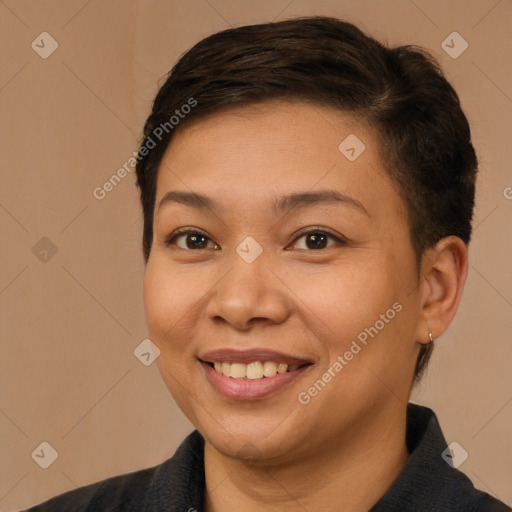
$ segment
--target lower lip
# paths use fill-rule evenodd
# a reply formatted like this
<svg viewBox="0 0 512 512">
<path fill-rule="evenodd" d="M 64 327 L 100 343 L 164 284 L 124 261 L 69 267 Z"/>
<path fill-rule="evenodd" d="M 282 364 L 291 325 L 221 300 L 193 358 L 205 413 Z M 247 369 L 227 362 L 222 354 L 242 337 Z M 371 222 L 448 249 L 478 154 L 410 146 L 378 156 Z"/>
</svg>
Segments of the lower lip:
<svg viewBox="0 0 512 512">
<path fill-rule="evenodd" d="M 219 373 L 207 363 L 201 361 L 201 365 L 209 382 L 217 392 L 229 398 L 240 400 L 258 400 L 266 397 L 288 385 L 312 365 L 307 365 L 290 372 L 278 374 L 272 377 L 264 377 L 260 379 L 235 378 L 227 377 Z"/>
</svg>

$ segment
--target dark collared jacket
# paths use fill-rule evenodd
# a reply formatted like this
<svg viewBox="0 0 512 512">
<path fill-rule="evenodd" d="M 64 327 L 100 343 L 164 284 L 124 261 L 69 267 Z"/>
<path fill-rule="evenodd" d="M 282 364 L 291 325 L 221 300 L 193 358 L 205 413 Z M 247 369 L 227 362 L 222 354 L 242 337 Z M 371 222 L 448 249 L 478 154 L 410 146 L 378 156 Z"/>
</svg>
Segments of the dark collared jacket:
<svg viewBox="0 0 512 512">
<path fill-rule="evenodd" d="M 204 438 L 195 430 L 182 443 L 172 457 L 157 466 L 113 477 L 66 492 L 27 510 L 33 512 L 202 512 L 205 489 L 204 460 Z M 512 509 L 487 493 L 477 490 L 463 473 L 450 465 L 442 455 L 447 445 L 434 412 L 428 408 L 409 403 L 407 411 L 407 444 L 410 456 L 404 469 L 383 497 L 371 508 L 370 512 L 504 512 Z M 338 510 L 343 511 L 343 503 Z"/>
</svg>

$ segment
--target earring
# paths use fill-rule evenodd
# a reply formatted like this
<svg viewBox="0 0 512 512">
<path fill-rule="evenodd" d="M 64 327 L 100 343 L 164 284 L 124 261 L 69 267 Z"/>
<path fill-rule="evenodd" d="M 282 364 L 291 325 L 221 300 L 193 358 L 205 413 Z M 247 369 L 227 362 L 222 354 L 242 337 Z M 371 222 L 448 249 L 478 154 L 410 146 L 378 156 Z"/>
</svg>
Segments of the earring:
<svg viewBox="0 0 512 512">
<path fill-rule="evenodd" d="M 433 336 L 431 332 L 428 333 L 429 335 L 430 342 L 434 342 L 434 340 Z"/>
</svg>

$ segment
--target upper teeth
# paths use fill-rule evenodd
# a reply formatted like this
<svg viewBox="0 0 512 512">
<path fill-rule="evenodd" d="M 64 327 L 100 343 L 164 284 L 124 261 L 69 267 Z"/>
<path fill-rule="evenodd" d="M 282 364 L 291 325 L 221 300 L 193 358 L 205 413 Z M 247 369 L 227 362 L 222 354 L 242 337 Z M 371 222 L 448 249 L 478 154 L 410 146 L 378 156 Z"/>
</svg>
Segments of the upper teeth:
<svg viewBox="0 0 512 512">
<path fill-rule="evenodd" d="M 248 364 L 223 362 L 215 362 L 214 367 L 216 371 L 228 377 L 237 378 L 260 379 L 264 377 L 270 377 L 274 376 L 278 373 L 284 373 L 297 369 L 299 365 L 289 365 L 285 363 L 276 363 L 272 361 L 268 361 L 263 363 L 260 361 L 256 361 Z"/>
</svg>

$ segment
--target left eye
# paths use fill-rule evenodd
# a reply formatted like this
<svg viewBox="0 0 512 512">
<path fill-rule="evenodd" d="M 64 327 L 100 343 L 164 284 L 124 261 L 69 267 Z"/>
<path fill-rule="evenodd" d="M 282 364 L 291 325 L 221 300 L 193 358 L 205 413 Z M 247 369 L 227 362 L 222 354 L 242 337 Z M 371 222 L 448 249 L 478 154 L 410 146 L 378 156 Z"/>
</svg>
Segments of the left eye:
<svg viewBox="0 0 512 512">
<path fill-rule="evenodd" d="M 180 248 L 186 250 L 195 250 L 208 248 L 207 246 L 209 242 L 213 244 L 215 249 L 219 248 L 218 244 L 214 243 L 210 238 L 201 232 L 191 230 L 177 231 L 169 237 L 165 243 L 166 246 L 175 245 Z M 330 239 L 339 244 L 343 245 L 345 241 L 331 233 L 323 230 L 315 229 L 301 234 L 295 238 L 293 244 L 296 244 L 298 240 L 305 239 L 305 249 L 321 250 L 327 248 L 325 245 Z M 185 236 L 185 246 L 180 246 L 176 241 Z"/>
<path fill-rule="evenodd" d="M 305 238 L 306 249 L 314 249 L 319 250 L 327 248 L 325 245 L 328 241 L 328 239 L 334 240 L 336 243 L 343 244 L 343 240 L 329 232 L 321 230 L 313 230 L 308 232 L 304 233 L 296 238 L 295 243 L 300 239 Z"/>
</svg>

